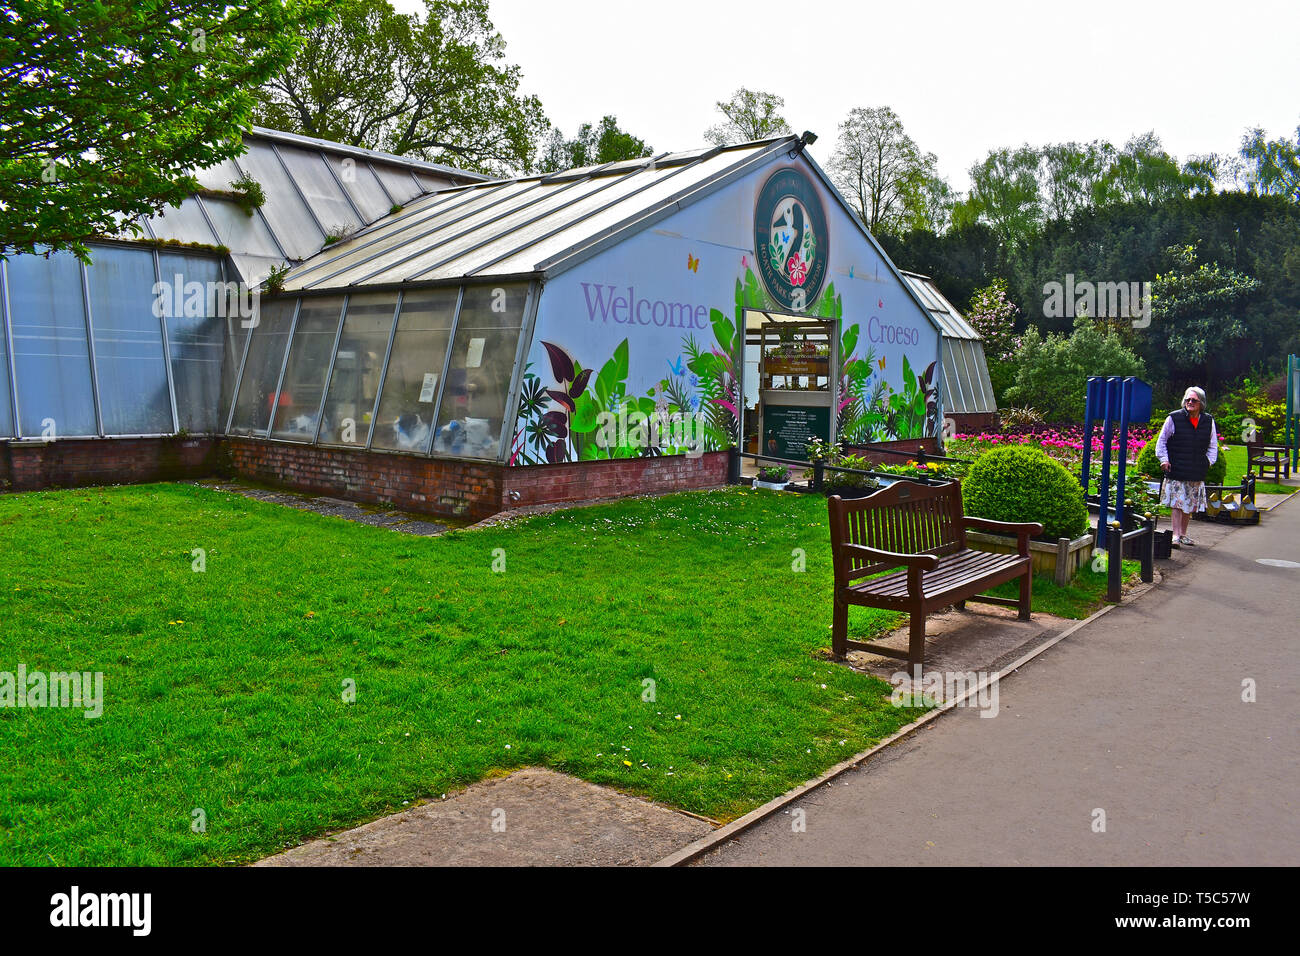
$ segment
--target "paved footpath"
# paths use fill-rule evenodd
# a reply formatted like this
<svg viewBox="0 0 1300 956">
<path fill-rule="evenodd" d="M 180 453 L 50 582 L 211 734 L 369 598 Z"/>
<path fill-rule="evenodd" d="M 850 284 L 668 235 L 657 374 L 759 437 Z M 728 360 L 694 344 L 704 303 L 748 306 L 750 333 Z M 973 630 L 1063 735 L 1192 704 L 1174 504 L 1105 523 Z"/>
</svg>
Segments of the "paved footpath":
<svg viewBox="0 0 1300 956">
<path fill-rule="evenodd" d="M 998 716 L 982 719 L 978 709 L 956 709 L 697 861 L 697 865 L 1300 865 L 1300 652 L 1300 569 L 1257 564 L 1258 557 L 1300 562 L 1300 498 L 1291 498 L 1253 527 L 1238 528 L 1211 546 L 1184 550 L 1172 566 L 1163 562 L 1164 584 L 1129 605 L 1116 607 L 1000 682 Z M 1256 702 L 1243 702 L 1243 681 L 1254 681 Z M 1191 535 L 1206 526 L 1194 521 Z"/>
</svg>

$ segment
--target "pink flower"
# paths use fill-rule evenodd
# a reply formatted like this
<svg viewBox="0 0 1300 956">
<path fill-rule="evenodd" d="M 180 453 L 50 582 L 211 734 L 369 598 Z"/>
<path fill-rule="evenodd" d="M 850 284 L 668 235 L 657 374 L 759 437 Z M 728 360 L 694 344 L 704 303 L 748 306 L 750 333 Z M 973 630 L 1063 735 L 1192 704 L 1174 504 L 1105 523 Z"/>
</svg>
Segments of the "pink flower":
<svg viewBox="0 0 1300 956">
<path fill-rule="evenodd" d="M 787 270 L 790 274 L 791 285 L 800 286 L 804 284 L 808 270 L 808 266 L 803 261 L 799 252 L 796 252 L 787 263 Z"/>
</svg>

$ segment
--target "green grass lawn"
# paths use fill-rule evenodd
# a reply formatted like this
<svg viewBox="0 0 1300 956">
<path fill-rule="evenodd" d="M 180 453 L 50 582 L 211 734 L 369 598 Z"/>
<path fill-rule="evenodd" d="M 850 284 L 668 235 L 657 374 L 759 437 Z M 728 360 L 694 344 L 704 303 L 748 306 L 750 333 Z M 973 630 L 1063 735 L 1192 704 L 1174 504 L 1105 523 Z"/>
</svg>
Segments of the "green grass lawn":
<svg viewBox="0 0 1300 956">
<path fill-rule="evenodd" d="M 1247 465 L 1247 454 L 1245 445 L 1236 445 L 1220 446 L 1220 451 L 1225 457 L 1226 463 L 1224 485 L 1239 485 L 1245 473 Z M 1295 488 L 1267 482 L 1256 476 L 1256 493 L 1287 494 L 1294 492 Z"/>
<path fill-rule="evenodd" d="M 824 499 L 731 490 L 635 500 L 537 517 L 511 525 L 421 539 L 184 484 L 0 495 L 0 671 L 103 671 L 105 703 L 98 720 L 71 709 L 0 709 L 0 864 L 169 864 L 243 862 L 519 766 L 544 765 L 720 819 L 734 818 L 889 734 L 918 713 L 889 706 L 889 685 L 820 658 L 829 641 L 831 569 Z M 854 608 L 853 628 L 864 636 L 895 623 L 897 615 Z M 194 548 L 206 549 L 206 571 L 192 571 Z M 206 832 L 192 832 L 193 810 L 206 813 Z M 355 703 L 344 702 L 345 681 L 355 681 Z M 807 570 L 794 571 L 803 548 Z"/>
</svg>

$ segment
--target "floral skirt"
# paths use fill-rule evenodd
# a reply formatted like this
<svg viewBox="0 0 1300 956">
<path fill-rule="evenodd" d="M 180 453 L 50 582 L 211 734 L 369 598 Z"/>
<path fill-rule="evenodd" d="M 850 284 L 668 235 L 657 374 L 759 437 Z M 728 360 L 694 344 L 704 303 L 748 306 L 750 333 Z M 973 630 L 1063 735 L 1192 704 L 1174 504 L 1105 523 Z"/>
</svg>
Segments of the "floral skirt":
<svg viewBox="0 0 1300 956">
<path fill-rule="evenodd" d="M 1165 478 L 1161 492 L 1160 503 L 1171 508 L 1177 508 L 1186 513 L 1202 512 L 1206 510 L 1207 499 L 1204 481 L 1181 481 Z"/>
</svg>

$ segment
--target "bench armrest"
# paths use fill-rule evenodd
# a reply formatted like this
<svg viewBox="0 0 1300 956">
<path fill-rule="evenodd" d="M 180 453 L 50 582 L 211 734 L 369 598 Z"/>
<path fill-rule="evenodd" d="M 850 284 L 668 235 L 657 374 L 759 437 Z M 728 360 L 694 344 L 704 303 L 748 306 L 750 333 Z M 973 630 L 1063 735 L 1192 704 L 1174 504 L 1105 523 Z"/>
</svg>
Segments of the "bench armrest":
<svg viewBox="0 0 1300 956">
<path fill-rule="evenodd" d="M 1025 534 L 1029 536 L 1041 534 L 1045 528 L 1041 523 L 1031 522 L 1008 522 L 969 516 L 962 516 L 963 527 L 994 532 L 1000 532 L 1015 535 Z"/>
<path fill-rule="evenodd" d="M 841 547 L 852 553 L 860 555 L 882 563 L 887 563 L 925 570 L 931 570 L 938 564 L 939 559 L 936 555 L 928 554 L 909 554 L 880 550 L 846 542 Z"/>
<path fill-rule="evenodd" d="M 963 527 L 1003 534 L 1013 535 L 1017 537 L 1017 552 L 1020 557 L 1027 557 L 1029 553 L 1029 538 L 1033 535 L 1037 535 L 1043 533 L 1044 527 L 1041 523 L 1031 522 L 1008 522 L 976 517 L 962 516 Z"/>
</svg>

